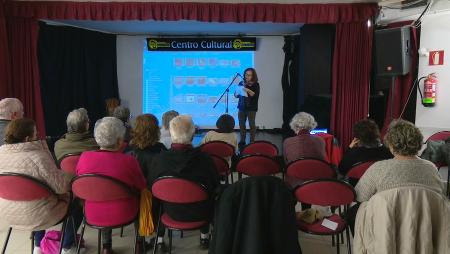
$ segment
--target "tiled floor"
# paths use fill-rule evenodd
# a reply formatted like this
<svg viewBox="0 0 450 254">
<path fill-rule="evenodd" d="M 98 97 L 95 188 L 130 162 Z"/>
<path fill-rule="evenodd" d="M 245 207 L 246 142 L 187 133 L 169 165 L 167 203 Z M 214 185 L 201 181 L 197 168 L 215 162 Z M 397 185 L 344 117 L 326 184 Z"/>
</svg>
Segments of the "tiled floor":
<svg viewBox="0 0 450 254">
<path fill-rule="evenodd" d="M 299 233 L 300 244 L 302 249 L 303 254 L 313 253 L 316 254 L 329 254 L 336 253 L 336 249 L 331 246 L 331 237 L 314 236 L 302 233 Z M 199 232 L 192 232 L 185 232 L 183 238 L 179 238 L 179 235 L 174 234 L 173 247 L 172 253 L 195 254 L 205 254 L 209 252 L 199 249 Z M 31 253 L 30 248 L 31 243 L 29 238 L 30 234 L 29 232 L 14 230 L 13 229 L 6 253 L 17 254 L 22 254 Z M 133 240 L 134 232 L 132 226 L 129 226 L 124 229 L 124 235 L 121 239 L 119 235 L 121 230 L 113 230 L 113 248 L 116 254 L 132 254 L 133 250 Z M 97 231 L 90 228 L 86 228 L 85 235 L 85 239 L 87 248 L 85 254 L 93 254 L 97 253 Z M 0 234 L 1 244 L 3 245 L 6 236 L 7 226 L 4 222 L 0 222 Z M 346 245 L 341 245 L 341 253 L 347 253 Z M 60 225 L 54 228 L 60 230 Z M 150 251 L 146 253 L 151 253 Z"/>
</svg>

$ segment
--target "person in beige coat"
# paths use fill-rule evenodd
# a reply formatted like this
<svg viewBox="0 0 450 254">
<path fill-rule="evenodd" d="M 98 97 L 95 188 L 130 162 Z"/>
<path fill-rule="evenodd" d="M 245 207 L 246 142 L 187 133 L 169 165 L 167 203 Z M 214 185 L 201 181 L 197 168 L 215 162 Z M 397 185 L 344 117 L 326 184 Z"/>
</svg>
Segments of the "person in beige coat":
<svg viewBox="0 0 450 254">
<path fill-rule="evenodd" d="M 23 118 L 11 121 L 8 125 L 5 132 L 5 144 L 0 147 L 0 173 L 10 172 L 24 174 L 46 183 L 57 195 L 49 197 L 45 199 L 33 201 L 13 201 L 0 199 L 0 212 L 2 219 L 8 223 L 11 227 L 18 229 L 34 231 L 35 239 L 35 244 L 34 253 L 40 253 L 40 241 L 43 237 L 46 229 L 51 227 L 60 221 L 66 215 L 70 202 L 68 192 L 70 188 L 70 177 L 57 168 L 45 142 L 37 141 L 37 133 L 35 123 L 32 119 Z M 68 253 L 74 241 L 73 236 L 73 230 L 66 230 L 66 240 L 63 244 L 63 253 Z M 76 227 L 77 229 L 82 219 L 82 211 L 79 206 L 74 205 L 73 213 Z"/>
</svg>

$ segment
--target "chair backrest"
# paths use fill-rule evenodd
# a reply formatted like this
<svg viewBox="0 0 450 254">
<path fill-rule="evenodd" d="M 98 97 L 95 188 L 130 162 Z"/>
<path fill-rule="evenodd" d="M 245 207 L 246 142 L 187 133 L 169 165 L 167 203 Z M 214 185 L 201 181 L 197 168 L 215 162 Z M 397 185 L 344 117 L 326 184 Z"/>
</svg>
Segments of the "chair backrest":
<svg viewBox="0 0 450 254">
<path fill-rule="evenodd" d="M 295 189 L 294 193 L 298 201 L 302 203 L 318 205 L 325 206 L 333 206 L 348 205 L 352 203 L 356 199 L 356 195 L 355 191 L 351 185 L 342 181 L 334 179 L 320 179 L 306 182 L 299 186 Z"/>
<path fill-rule="evenodd" d="M 434 134 L 430 136 L 427 140 L 431 140 L 435 141 L 442 140 L 447 140 L 445 139 L 450 138 L 450 131 L 443 131 L 435 133 Z"/>
<path fill-rule="evenodd" d="M 49 196 L 56 195 L 52 189 L 44 182 L 27 175 L 16 173 L 5 172 L 5 173 L 0 174 L 0 198 L 13 201 L 30 201 L 48 198 Z"/>
<path fill-rule="evenodd" d="M 235 153 L 235 149 L 232 145 L 227 143 L 223 141 L 213 141 L 202 144 L 200 147 L 200 150 L 211 155 L 215 155 L 224 158 L 233 156 Z"/>
<path fill-rule="evenodd" d="M 366 162 L 360 162 L 353 165 L 350 169 L 347 174 L 347 177 L 356 179 L 360 179 L 371 165 L 375 163 L 375 161 L 368 161 Z"/>
<path fill-rule="evenodd" d="M 60 168 L 64 171 L 71 174 L 75 175 L 76 173 L 76 167 L 78 162 L 81 155 L 81 153 L 75 153 L 73 154 L 67 154 L 62 157 L 59 161 Z"/>
<path fill-rule="evenodd" d="M 236 166 L 236 171 L 245 175 L 254 176 L 270 175 L 275 174 L 281 172 L 281 168 L 279 163 L 273 158 L 269 156 L 263 155 L 257 154 L 259 155 L 246 155 L 240 158 Z"/>
<path fill-rule="evenodd" d="M 266 141 L 256 141 L 247 145 L 241 150 L 240 154 L 243 155 L 250 155 L 259 154 L 273 157 L 278 155 L 278 150 L 277 146 L 270 142 Z"/>
<path fill-rule="evenodd" d="M 135 197 L 137 198 L 138 194 L 137 191 L 133 191 L 127 184 L 119 180 L 112 177 L 98 174 L 86 174 L 75 177 L 72 181 L 72 190 L 74 195 L 84 200 L 97 202 L 102 201 L 109 201 L 128 198 Z"/>
<path fill-rule="evenodd" d="M 210 156 L 213 160 L 216 167 L 216 169 L 220 175 L 227 175 L 230 171 L 229 165 L 227 161 L 223 158 L 219 156 L 211 154 Z"/>
<path fill-rule="evenodd" d="M 292 177 L 303 181 L 320 179 L 327 178 L 335 178 L 336 174 L 335 170 L 330 166 L 330 164 L 325 161 L 319 159 L 311 158 L 301 158 L 296 160 L 289 163 L 286 170 L 286 174 L 288 177 Z"/>
<path fill-rule="evenodd" d="M 192 181 L 176 177 L 162 177 L 155 180 L 153 184 L 151 189 L 153 196 L 165 202 L 175 203 L 182 204 L 194 203 L 204 201 L 208 199 L 208 194 L 205 187 L 199 184 Z"/>
</svg>

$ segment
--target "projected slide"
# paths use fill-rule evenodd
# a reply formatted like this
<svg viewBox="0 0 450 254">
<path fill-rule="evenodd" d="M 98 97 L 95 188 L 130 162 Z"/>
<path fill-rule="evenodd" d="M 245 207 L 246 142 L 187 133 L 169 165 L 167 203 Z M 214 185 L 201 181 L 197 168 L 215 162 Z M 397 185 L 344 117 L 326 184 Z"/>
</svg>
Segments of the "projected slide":
<svg viewBox="0 0 450 254">
<path fill-rule="evenodd" d="M 216 120 L 221 114 L 225 113 L 225 95 L 215 109 L 213 106 L 219 98 L 222 93 L 232 80 L 237 72 L 242 73 L 245 68 L 254 66 L 254 52 L 247 51 L 233 52 L 198 52 L 193 51 L 173 52 L 150 52 L 144 49 L 143 58 L 143 113 L 152 113 L 161 120 L 162 114 L 168 110 L 175 110 L 183 114 L 188 114 L 192 116 L 195 124 L 203 128 L 214 128 Z M 229 98 L 229 114 L 234 116 L 237 124 L 237 100 L 233 95 L 236 85 L 241 81 L 241 77 L 236 77 L 234 84 L 230 87 Z"/>
</svg>

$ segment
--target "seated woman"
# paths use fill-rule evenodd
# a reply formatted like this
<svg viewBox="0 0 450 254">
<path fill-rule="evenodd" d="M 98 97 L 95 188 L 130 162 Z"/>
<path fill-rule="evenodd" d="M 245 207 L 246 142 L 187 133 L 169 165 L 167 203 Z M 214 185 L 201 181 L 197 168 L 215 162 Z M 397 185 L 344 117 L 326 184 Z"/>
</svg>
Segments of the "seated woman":
<svg viewBox="0 0 450 254">
<path fill-rule="evenodd" d="M 392 123 L 384 139 L 386 144 L 395 158 L 377 162 L 369 168 L 359 181 L 355 188 L 357 195 L 357 201 L 361 202 L 369 200 L 376 193 L 384 190 L 406 185 L 422 184 L 441 193 L 444 193 L 444 187 L 442 181 L 434 164 L 426 160 L 421 159 L 417 155 L 423 144 L 423 137 L 419 129 L 409 122 L 404 120 L 397 120 Z"/>
<path fill-rule="evenodd" d="M 125 153 L 133 155 L 138 161 L 140 165 L 143 172 L 144 177 L 147 179 L 148 173 L 151 169 L 150 167 L 153 157 L 163 151 L 167 151 L 166 147 L 161 143 L 159 142 L 160 136 L 160 132 L 158 120 L 154 115 L 150 114 L 146 114 L 136 117 L 135 126 L 132 131 L 132 138 L 129 146 L 125 149 Z"/>
<path fill-rule="evenodd" d="M 96 142 L 100 146 L 100 150 L 83 152 L 77 165 L 76 171 L 77 175 L 94 173 L 109 176 L 117 179 L 125 183 L 136 190 L 143 190 L 146 186 L 146 182 L 139 165 L 138 161 L 131 155 L 124 154 L 119 151 L 122 145 L 125 132 L 125 128 L 122 122 L 118 119 L 114 117 L 104 117 L 95 123 L 94 135 Z M 100 221 L 106 224 L 110 221 L 116 218 L 123 220 L 132 219 L 133 216 L 131 207 L 140 205 L 129 199 L 117 200 L 119 201 L 103 202 L 99 203 L 95 202 L 85 202 L 85 213 L 89 215 L 91 220 Z M 112 253 L 112 249 L 111 230 L 102 231 L 103 254 Z M 104 210 L 106 206 L 108 211 Z"/>
<path fill-rule="evenodd" d="M 357 163 L 361 162 L 374 161 L 389 159 L 393 157 L 388 148 L 384 146 L 381 142 L 380 137 L 380 133 L 377 124 L 372 120 L 368 119 L 364 119 L 356 123 L 353 127 L 353 132 L 354 138 L 349 146 L 349 149 L 345 153 L 339 165 L 338 171 L 343 175 L 346 175 L 351 167 Z"/>
<path fill-rule="evenodd" d="M 34 254 L 41 254 L 40 243 L 45 234 L 45 229 L 49 228 L 61 221 L 66 214 L 70 203 L 69 194 L 71 177 L 57 168 L 45 142 L 38 141 L 35 123 L 32 119 L 23 118 L 11 121 L 8 125 L 5 134 L 5 144 L 0 147 L 0 172 L 10 172 L 24 174 L 46 183 L 59 197 L 51 196 L 42 200 L 22 202 L 0 199 L 0 209 L 2 212 L 2 219 L 8 222 L 12 227 L 34 231 Z M 75 248 L 71 248 L 74 242 L 74 235 L 72 230 L 66 230 L 63 245 L 63 253 L 75 253 Z M 82 217 L 82 210 L 78 203 L 74 202 L 71 212 L 75 222 L 75 228 L 77 229 L 81 223 Z M 72 221 L 69 219 L 68 229 L 72 227 Z"/>
<path fill-rule="evenodd" d="M 160 138 L 160 142 L 164 144 L 167 149 L 170 149 L 171 147 L 172 141 L 170 133 L 169 126 L 171 120 L 179 115 L 179 114 L 177 111 L 172 110 L 165 112 L 162 116 L 162 126 L 160 132 L 161 133 Z"/>
<path fill-rule="evenodd" d="M 234 118 L 230 115 L 226 114 L 222 114 L 218 119 L 216 123 L 217 130 L 212 130 L 206 133 L 206 134 L 201 142 L 201 144 L 203 144 L 212 141 L 223 141 L 231 145 L 235 148 L 235 152 L 236 151 L 238 147 L 237 138 L 236 134 L 232 131 L 234 131 L 235 122 Z"/>
<path fill-rule="evenodd" d="M 283 147 L 283 153 L 286 163 L 293 161 L 302 157 L 315 158 L 323 160 L 327 159 L 326 158 L 325 147 L 325 143 L 322 138 L 311 135 L 310 131 L 316 127 L 317 123 L 312 115 L 305 112 L 300 112 L 295 115 L 292 119 L 290 123 L 291 129 L 295 132 L 296 136 L 288 138 L 284 140 Z"/>
</svg>

